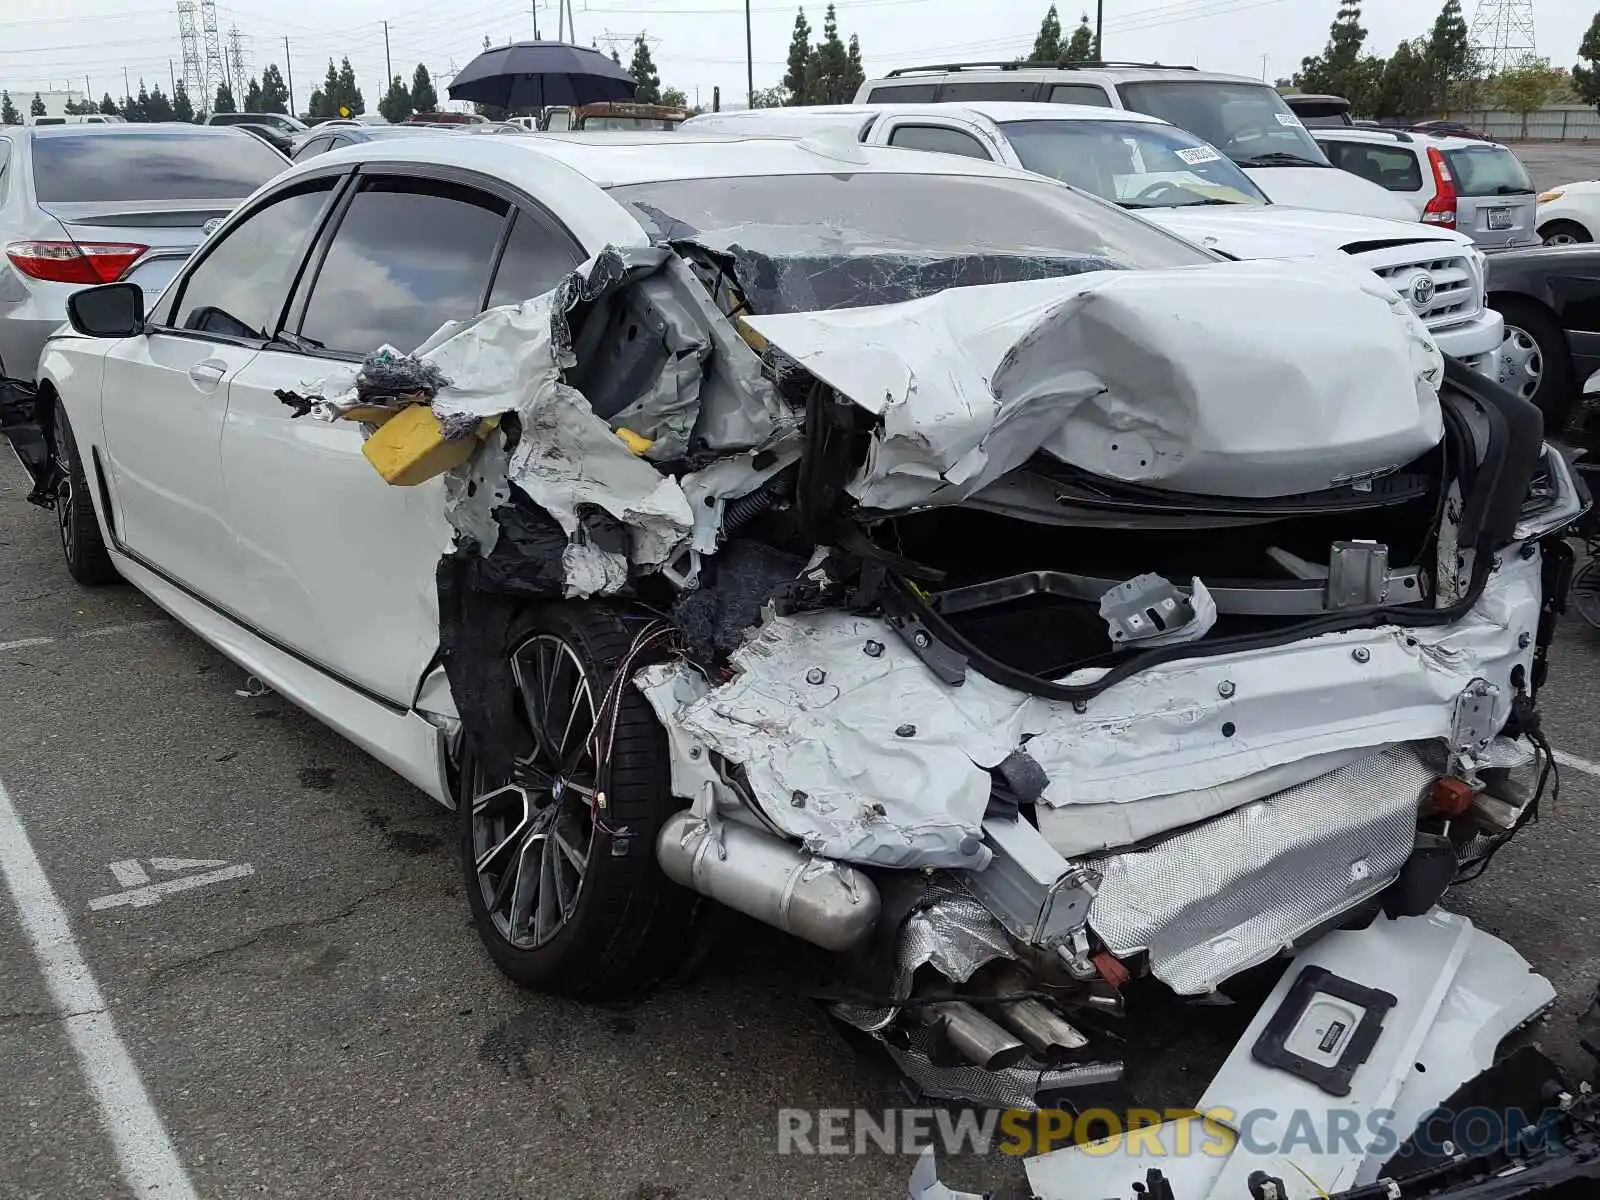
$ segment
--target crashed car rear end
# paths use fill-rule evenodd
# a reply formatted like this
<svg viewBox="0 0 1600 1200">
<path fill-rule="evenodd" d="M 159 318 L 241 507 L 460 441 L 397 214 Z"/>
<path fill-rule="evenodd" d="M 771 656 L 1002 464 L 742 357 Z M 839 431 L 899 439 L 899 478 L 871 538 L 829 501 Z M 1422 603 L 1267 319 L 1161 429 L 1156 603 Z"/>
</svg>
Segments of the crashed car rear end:
<svg viewBox="0 0 1600 1200">
<path fill-rule="evenodd" d="M 1030 1109 L 1121 1078 L 1116 1040 L 1095 1033 L 1135 978 L 1200 997 L 1267 960 L 1441 918 L 1435 904 L 1535 817 L 1553 766 L 1535 706 L 1572 559 L 1559 535 L 1588 505 L 1566 462 L 1543 445 L 1537 410 L 1440 355 L 1423 324 L 1381 281 L 1347 264 L 1214 262 L 1186 252 L 1164 269 L 1132 270 L 1114 254 L 919 244 L 891 232 L 905 210 L 884 210 L 870 234 L 846 221 L 752 220 L 797 190 L 787 179 L 616 187 L 653 244 L 607 247 L 546 295 L 444 328 L 412 355 L 385 347 L 342 387 L 279 393 L 305 418 L 362 422 L 367 458 L 395 485 L 440 476 L 453 543 L 438 565 L 439 643 L 452 703 L 430 702 L 459 748 L 464 864 L 475 918 L 499 964 L 522 983 L 591 997 L 639 990 L 676 957 L 695 896 L 725 905 L 831 955 L 834 1016 L 879 1041 L 924 1095 Z M 1493 960 L 1500 942 L 1455 937 L 1414 986 L 1442 998 L 1470 950 Z M 1107 207 L 1137 237 L 1165 238 Z"/>
</svg>

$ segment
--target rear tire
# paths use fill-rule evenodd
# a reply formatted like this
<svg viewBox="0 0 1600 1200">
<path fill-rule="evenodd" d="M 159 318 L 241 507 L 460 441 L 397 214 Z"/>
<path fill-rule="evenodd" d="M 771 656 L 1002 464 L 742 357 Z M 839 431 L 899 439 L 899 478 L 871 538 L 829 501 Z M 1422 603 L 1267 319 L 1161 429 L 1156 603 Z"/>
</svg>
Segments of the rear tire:
<svg viewBox="0 0 1600 1200">
<path fill-rule="evenodd" d="M 88 586 L 99 586 L 119 581 L 120 576 L 107 551 L 95 511 L 90 485 L 64 405 L 58 398 L 54 400 L 54 440 L 60 477 L 55 498 L 55 508 L 64 556 L 69 573 L 77 583 Z"/>
<path fill-rule="evenodd" d="M 1585 227 L 1575 222 L 1563 220 L 1554 220 L 1539 228 L 1538 233 L 1545 246 L 1587 244 L 1593 242 L 1593 237 Z"/>
<path fill-rule="evenodd" d="M 672 794 L 666 737 L 648 704 L 630 683 L 623 687 L 606 761 L 595 762 L 584 727 L 591 726 L 614 675 L 644 623 L 599 603 L 550 603 L 530 607 L 510 622 L 503 651 L 515 665 L 519 738 L 515 780 L 489 779 L 469 750 L 460 771 L 459 844 L 472 920 L 499 970 L 524 987 L 587 999 L 628 999 L 642 994 L 680 963 L 697 897 L 668 880 L 656 861 L 655 842 L 662 824 L 680 805 Z M 652 660 L 648 652 L 635 660 L 632 671 Z M 547 731 L 543 741 L 534 733 L 535 725 Z"/>
<path fill-rule="evenodd" d="M 1509 298 L 1491 304 L 1505 317 L 1506 337 L 1496 357 L 1496 375 L 1501 384 L 1534 404 L 1544 415 L 1546 432 L 1554 434 L 1565 428 L 1578 401 L 1576 378 L 1570 350 L 1564 332 L 1550 314 L 1540 306 L 1520 299 Z"/>
</svg>

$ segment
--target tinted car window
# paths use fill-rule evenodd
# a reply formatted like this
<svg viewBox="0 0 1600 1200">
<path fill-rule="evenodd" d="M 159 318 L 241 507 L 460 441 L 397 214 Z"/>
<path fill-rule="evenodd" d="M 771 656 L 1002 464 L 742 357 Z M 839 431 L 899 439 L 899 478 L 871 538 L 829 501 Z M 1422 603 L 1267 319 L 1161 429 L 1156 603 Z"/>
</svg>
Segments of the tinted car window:
<svg viewBox="0 0 1600 1200">
<path fill-rule="evenodd" d="M 1080 84 L 1055 85 L 1050 89 L 1049 102 L 1087 105 L 1101 107 L 1112 107 L 1109 96 L 1102 87 Z"/>
<path fill-rule="evenodd" d="M 928 151 L 955 154 L 989 160 L 990 156 L 976 138 L 959 130 L 944 127 L 913 125 L 902 125 L 892 132 L 889 141 L 892 146 Z"/>
<path fill-rule="evenodd" d="M 1187 132 L 1166 125 L 1124 120 L 1032 120 L 1000 123 L 1000 128 L 1024 167 L 1131 208 L 1160 208 L 1213 203 L 1267 203 L 1267 198 L 1233 161 Z"/>
<path fill-rule="evenodd" d="M 274 333 L 297 269 L 336 181 L 318 180 L 280 198 L 243 220 L 212 246 L 185 281 L 176 308 L 175 327 L 236 337 L 267 338 Z"/>
<path fill-rule="evenodd" d="M 1251 160 L 1264 156 L 1289 155 L 1319 166 L 1331 166 L 1322 152 L 1276 90 L 1264 84 L 1212 82 L 1154 81 L 1118 85 L 1126 108 L 1153 115 L 1190 132 L 1224 152 L 1241 165 L 1254 165 Z M 1295 165 L 1285 161 L 1268 161 L 1260 165 Z"/>
<path fill-rule="evenodd" d="M 944 84 L 939 93 L 940 101 L 1031 101 L 1036 98 L 1040 85 L 1035 81 L 997 80 L 949 83 Z"/>
<path fill-rule="evenodd" d="M 469 317 L 480 310 L 509 205 L 470 187 L 428 180 L 379 178 L 369 182 L 354 198 L 339 225 L 314 284 L 299 333 L 328 350 L 364 355 L 386 343 L 405 351 L 413 350 L 447 321 Z"/>
<path fill-rule="evenodd" d="M 1334 164 L 1345 171 L 1358 175 L 1391 191 L 1402 192 L 1420 191 L 1423 186 L 1422 168 L 1417 155 L 1408 148 L 1348 142 L 1331 141 L 1322 143 Z"/>
<path fill-rule="evenodd" d="M 918 83 L 916 84 L 894 84 L 875 86 L 866 98 L 866 103 L 924 103 L 934 101 L 937 87 L 936 83 Z"/>
<path fill-rule="evenodd" d="M 570 239 L 547 226 L 535 216 L 519 210 L 497 271 L 489 302 L 490 307 L 518 303 L 548 291 L 582 261 L 582 257 Z"/>
<path fill-rule="evenodd" d="M 332 145 L 332 138 L 328 136 L 318 136 L 308 140 L 293 154 L 294 161 L 301 161 L 313 157 L 330 149 Z"/>
<path fill-rule="evenodd" d="M 37 198 L 41 203 L 114 202 L 153 200 L 236 200 L 248 195 L 285 168 L 285 159 L 259 139 L 234 133 L 121 128 L 114 130 L 66 130 L 35 133 L 33 141 L 33 172 Z"/>
<path fill-rule="evenodd" d="M 1444 155 L 1451 169 L 1458 194 L 1475 197 L 1501 195 L 1525 194 L 1533 192 L 1532 183 L 1523 165 L 1514 153 L 1502 146 L 1486 144 L 1479 146 L 1444 151 Z"/>
</svg>

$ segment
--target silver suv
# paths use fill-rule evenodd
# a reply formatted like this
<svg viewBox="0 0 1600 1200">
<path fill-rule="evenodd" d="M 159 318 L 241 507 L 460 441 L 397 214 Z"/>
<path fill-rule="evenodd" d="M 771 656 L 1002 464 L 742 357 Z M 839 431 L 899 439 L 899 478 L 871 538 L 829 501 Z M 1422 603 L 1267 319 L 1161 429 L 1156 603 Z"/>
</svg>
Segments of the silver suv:
<svg viewBox="0 0 1600 1200">
<path fill-rule="evenodd" d="M 1225 153 L 1274 203 L 1395 220 L 1416 221 L 1409 204 L 1369 181 L 1337 171 L 1278 92 L 1258 79 L 1150 64 L 1088 63 L 1058 66 L 1052 64 L 983 62 L 905 68 L 863 83 L 854 100 L 859 104 L 997 101 L 1034 101 L 1125 109 L 1156 116 L 1191 133 Z"/>
</svg>

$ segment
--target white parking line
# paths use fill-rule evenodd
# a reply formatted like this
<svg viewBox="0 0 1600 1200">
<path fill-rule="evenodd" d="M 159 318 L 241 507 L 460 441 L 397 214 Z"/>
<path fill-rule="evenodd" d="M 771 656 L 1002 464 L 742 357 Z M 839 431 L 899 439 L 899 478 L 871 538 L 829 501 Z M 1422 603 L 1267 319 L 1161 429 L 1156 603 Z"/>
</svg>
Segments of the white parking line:
<svg viewBox="0 0 1600 1200">
<path fill-rule="evenodd" d="M 115 625 L 77 632 L 64 637 L 40 636 L 0 642 L 0 652 L 48 645 L 65 640 L 84 638 L 103 638 L 148 629 L 170 626 L 171 622 L 167 620 L 149 620 Z"/>
<path fill-rule="evenodd" d="M 0 781 L 0 872 L 19 912 L 22 928 L 26 933 L 112 1143 L 125 1181 L 136 1196 L 175 1200 L 197 1200 L 197 1195 L 106 1007 L 103 996 L 72 935 L 69 920 L 42 867 L 6 789 Z"/>
<path fill-rule="evenodd" d="M 1600 764 L 1556 749 L 1553 755 L 1557 763 L 1595 777 L 1600 777 Z"/>
</svg>

